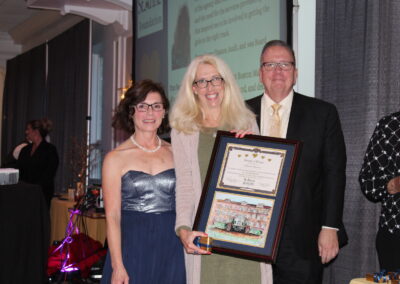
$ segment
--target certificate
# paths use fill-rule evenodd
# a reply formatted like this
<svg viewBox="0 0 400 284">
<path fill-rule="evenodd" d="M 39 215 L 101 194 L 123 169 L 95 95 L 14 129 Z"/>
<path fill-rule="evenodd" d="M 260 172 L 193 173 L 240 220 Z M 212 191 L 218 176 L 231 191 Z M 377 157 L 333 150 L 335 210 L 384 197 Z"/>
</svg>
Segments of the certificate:
<svg viewBox="0 0 400 284">
<path fill-rule="evenodd" d="M 297 141 L 263 136 L 248 135 L 243 138 L 235 138 L 233 133 L 222 131 L 218 131 L 194 225 L 195 230 L 206 232 L 213 240 L 213 252 L 235 255 L 271 262 L 275 261 L 290 191 L 294 181 L 297 161 L 300 154 L 301 143 Z"/>
<path fill-rule="evenodd" d="M 263 193 L 264 194 L 275 194 L 279 181 L 286 152 L 285 150 L 261 147 L 257 146 L 250 146 L 231 143 L 228 143 L 226 148 L 220 177 L 218 183 L 218 188 L 237 190 L 246 190 Z"/>
</svg>

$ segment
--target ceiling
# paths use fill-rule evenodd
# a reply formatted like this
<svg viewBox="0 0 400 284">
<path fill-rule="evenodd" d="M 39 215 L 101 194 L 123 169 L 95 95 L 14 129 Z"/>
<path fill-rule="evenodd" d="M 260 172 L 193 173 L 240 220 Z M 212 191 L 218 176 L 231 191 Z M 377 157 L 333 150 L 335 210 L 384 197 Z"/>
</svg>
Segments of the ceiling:
<svg viewBox="0 0 400 284">
<path fill-rule="evenodd" d="M 38 10 L 32 9 L 27 8 L 26 0 L 0 0 L 0 33 L 6 33 L 8 34 L 10 30 L 23 22 L 36 13 L 38 13 Z"/>
<path fill-rule="evenodd" d="M 94 19 L 102 24 L 107 24 L 115 22 L 120 22 L 124 29 L 128 29 L 127 24 L 120 21 L 121 13 L 123 13 L 131 10 L 133 0 L 0 0 L 0 33 L 8 34 L 13 38 L 13 30 L 22 25 L 27 21 L 32 18 L 39 15 L 44 16 L 58 12 L 58 17 L 62 18 L 66 14 L 72 14 Z"/>
<path fill-rule="evenodd" d="M 4 65 L 4 61 L 41 43 L 72 26 L 84 18 L 88 18 L 104 25 L 114 24 L 115 27 L 119 34 L 130 33 L 132 28 L 131 21 L 131 13 L 133 0 L 0 0 L 0 67 Z"/>
</svg>

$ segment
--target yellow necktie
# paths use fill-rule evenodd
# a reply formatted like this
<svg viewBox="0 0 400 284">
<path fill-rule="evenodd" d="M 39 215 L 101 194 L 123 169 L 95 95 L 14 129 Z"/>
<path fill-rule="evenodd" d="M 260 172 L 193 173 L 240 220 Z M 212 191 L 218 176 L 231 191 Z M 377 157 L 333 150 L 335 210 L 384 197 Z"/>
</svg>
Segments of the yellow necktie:
<svg viewBox="0 0 400 284">
<path fill-rule="evenodd" d="M 269 131 L 269 136 L 274 137 L 281 137 L 280 131 L 281 125 L 281 120 L 279 114 L 279 110 L 281 107 L 281 105 L 279 104 L 275 104 L 271 106 L 273 110 L 273 111 L 270 128 Z"/>
</svg>

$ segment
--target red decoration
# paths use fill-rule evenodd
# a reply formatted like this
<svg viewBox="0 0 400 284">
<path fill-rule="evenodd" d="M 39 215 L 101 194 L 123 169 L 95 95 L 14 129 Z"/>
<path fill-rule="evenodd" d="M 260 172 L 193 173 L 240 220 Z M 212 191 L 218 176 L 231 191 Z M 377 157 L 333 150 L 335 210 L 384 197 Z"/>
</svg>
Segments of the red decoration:
<svg viewBox="0 0 400 284">
<path fill-rule="evenodd" d="M 103 247 L 101 243 L 82 233 L 78 234 L 74 234 L 64 239 L 61 245 L 57 246 L 53 245 L 49 248 L 48 256 L 48 262 L 47 275 L 50 276 L 62 269 L 66 271 L 80 269 L 82 278 L 87 278 L 90 272 L 90 268 L 101 258 L 105 256 L 107 251 Z"/>
</svg>

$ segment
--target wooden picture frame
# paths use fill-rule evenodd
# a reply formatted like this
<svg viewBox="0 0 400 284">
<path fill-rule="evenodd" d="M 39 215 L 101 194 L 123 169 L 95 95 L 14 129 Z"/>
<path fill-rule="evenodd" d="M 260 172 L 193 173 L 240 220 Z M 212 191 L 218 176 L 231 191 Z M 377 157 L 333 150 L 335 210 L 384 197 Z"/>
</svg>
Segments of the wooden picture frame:
<svg viewBox="0 0 400 284">
<path fill-rule="evenodd" d="M 301 148 L 301 141 L 291 140 L 254 135 L 247 135 L 243 138 L 235 138 L 233 133 L 218 130 L 199 206 L 194 223 L 194 230 L 206 232 L 213 240 L 212 248 L 213 252 L 228 254 L 271 262 L 275 261 L 287 206 L 296 171 L 296 167 Z"/>
</svg>

